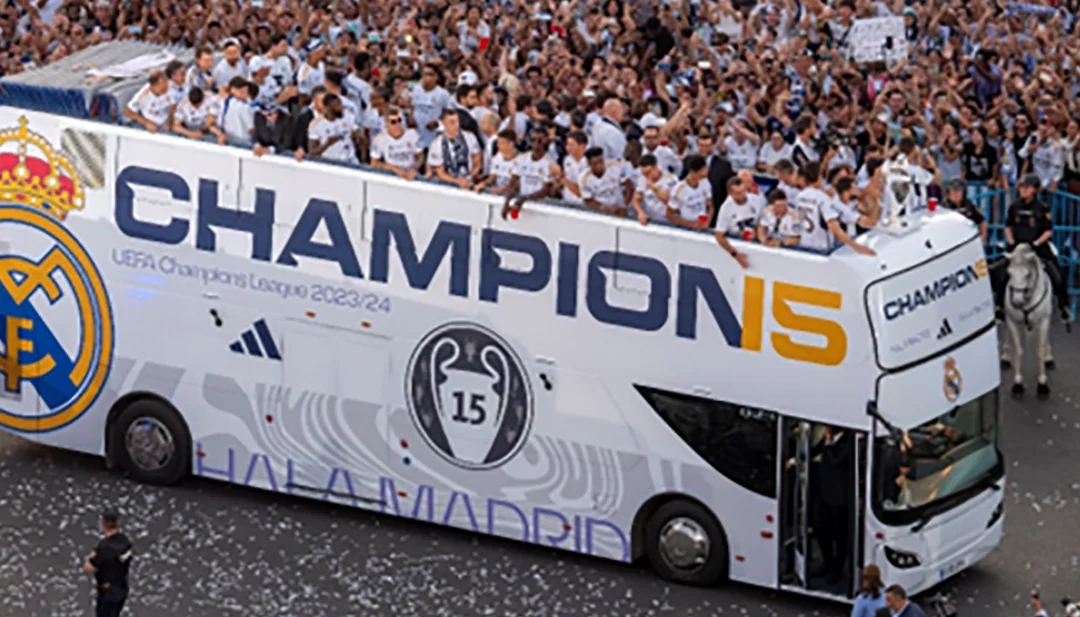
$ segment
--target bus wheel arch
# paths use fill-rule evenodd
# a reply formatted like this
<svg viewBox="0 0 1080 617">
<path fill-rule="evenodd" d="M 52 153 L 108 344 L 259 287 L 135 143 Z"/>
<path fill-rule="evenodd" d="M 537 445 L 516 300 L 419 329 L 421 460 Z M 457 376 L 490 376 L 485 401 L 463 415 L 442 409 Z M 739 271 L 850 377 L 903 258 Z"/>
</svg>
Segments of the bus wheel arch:
<svg viewBox="0 0 1080 617">
<path fill-rule="evenodd" d="M 109 410 L 105 427 L 105 455 L 108 467 L 118 467 L 133 479 L 145 483 L 163 485 L 175 484 L 189 475 L 192 467 L 192 441 L 190 429 L 182 414 L 166 399 L 152 392 L 139 391 L 126 394 L 117 400 Z M 126 442 L 128 435 L 137 420 L 153 435 L 154 443 L 169 448 L 171 452 L 166 460 L 157 467 L 140 465 L 128 450 Z"/>
<path fill-rule="evenodd" d="M 730 554 L 725 530 L 713 512 L 699 500 L 687 495 L 678 493 L 664 493 L 653 497 L 644 503 L 636 514 L 631 531 L 631 560 L 636 561 L 644 557 L 655 571 L 663 578 L 680 583 L 701 586 L 709 586 L 727 578 L 730 568 Z M 704 533 L 707 538 L 708 554 L 702 567 L 694 569 L 681 569 L 673 567 L 661 554 L 660 543 L 664 531 L 674 529 L 681 524 L 690 533 Z"/>
</svg>

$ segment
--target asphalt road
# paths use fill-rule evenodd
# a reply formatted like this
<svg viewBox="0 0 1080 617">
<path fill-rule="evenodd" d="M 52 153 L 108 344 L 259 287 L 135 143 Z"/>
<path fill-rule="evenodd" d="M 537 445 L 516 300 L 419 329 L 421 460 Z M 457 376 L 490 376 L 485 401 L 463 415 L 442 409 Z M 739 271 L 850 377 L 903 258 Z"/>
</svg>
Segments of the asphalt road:
<svg viewBox="0 0 1080 617">
<path fill-rule="evenodd" d="M 736 585 L 710 590 L 670 586 L 640 569 L 387 517 L 198 480 L 168 490 L 141 486 L 105 472 L 98 459 L 51 450 L 6 435 L 0 436 L 0 617 L 90 615 L 91 585 L 77 567 L 95 540 L 96 513 L 109 504 L 136 515 L 127 526 L 140 551 L 128 616 L 189 616 L 393 616 L 598 617 L 752 615 L 756 617 L 814 617 L 846 614 L 844 606 Z M 1032 614 L 1025 606 L 1030 587 L 1040 585 L 1053 613 L 1058 613 L 1057 597 L 1080 592 L 1080 379 L 1080 337 L 1056 333 L 1058 369 L 1051 377 L 1052 399 L 1011 401 L 1004 389 L 1009 465 L 1006 534 L 1003 545 L 987 559 L 942 588 L 955 596 L 961 616 L 1018 617 Z"/>
</svg>

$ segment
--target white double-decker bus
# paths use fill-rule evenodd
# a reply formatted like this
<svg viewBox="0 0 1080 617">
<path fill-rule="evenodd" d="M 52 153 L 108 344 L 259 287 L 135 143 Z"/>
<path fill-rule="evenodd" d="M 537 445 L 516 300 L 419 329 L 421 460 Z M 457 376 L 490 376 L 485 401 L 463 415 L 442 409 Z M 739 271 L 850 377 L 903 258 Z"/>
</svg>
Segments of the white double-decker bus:
<svg viewBox="0 0 1080 617">
<path fill-rule="evenodd" d="M 998 544 L 1002 531 L 1004 466 L 997 395 L 999 375 L 991 293 L 976 229 L 959 215 L 941 212 L 911 219 L 906 233 L 870 232 L 862 240 L 878 252 L 874 258 L 841 249 L 827 256 L 743 244 L 751 265 L 744 271 L 708 235 L 621 220 L 558 205 L 530 204 L 517 219 L 502 220 L 499 199 L 353 169 L 275 157 L 49 114 L 0 107 L 0 316 L 4 320 L 0 427 L 49 446 L 97 454 L 138 481 L 173 484 L 190 474 L 447 525 L 621 561 L 646 559 L 663 578 L 707 586 L 726 579 L 842 599 L 850 598 L 862 564 L 879 564 L 886 580 L 917 593 L 977 562 Z"/>
</svg>

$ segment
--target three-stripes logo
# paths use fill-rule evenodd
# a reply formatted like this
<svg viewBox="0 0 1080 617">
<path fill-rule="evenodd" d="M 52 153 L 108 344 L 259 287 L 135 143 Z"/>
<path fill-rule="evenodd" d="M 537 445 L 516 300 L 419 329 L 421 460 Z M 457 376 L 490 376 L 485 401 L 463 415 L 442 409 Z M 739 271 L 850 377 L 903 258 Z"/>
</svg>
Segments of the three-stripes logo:
<svg viewBox="0 0 1080 617">
<path fill-rule="evenodd" d="M 280 361 L 282 357 L 265 321 L 261 319 L 254 323 L 253 328 L 243 332 L 239 340 L 232 343 L 229 347 L 232 352 L 259 357 L 266 357 L 270 359 Z"/>
<path fill-rule="evenodd" d="M 942 324 L 937 335 L 937 340 L 941 340 L 954 333 L 949 323 L 947 318 L 942 320 Z"/>
</svg>

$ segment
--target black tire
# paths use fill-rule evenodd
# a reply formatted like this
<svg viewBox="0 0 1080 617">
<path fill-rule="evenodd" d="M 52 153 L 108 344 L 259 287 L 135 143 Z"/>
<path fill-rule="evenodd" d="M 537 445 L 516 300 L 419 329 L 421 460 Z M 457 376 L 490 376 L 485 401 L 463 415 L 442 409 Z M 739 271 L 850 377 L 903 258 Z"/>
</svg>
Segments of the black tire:
<svg viewBox="0 0 1080 617">
<path fill-rule="evenodd" d="M 138 400 L 128 405 L 119 415 L 110 429 L 110 447 L 116 464 L 129 476 L 139 482 L 158 485 L 168 485 L 177 483 L 188 475 L 191 469 L 191 449 L 189 432 L 179 415 L 172 407 L 158 400 L 149 398 Z M 126 437 L 130 427 L 143 419 L 155 420 L 159 431 L 162 427 L 172 440 L 173 447 L 171 455 L 160 462 L 160 467 L 152 469 L 145 468 L 136 463 L 128 447 Z"/>
<path fill-rule="evenodd" d="M 726 578 L 728 573 L 729 559 L 726 535 L 714 516 L 705 508 L 691 501 L 677 499 L 664 504 L 654 512 L 647 522 L 645 532 L 646 550 L 649 562 L 658 575 L 667 580 L 678 583 L 699 586 L 712 586 Z M 683 569 L 673 565 L 663 556 L 660 546 L 661 533 L 669 522 L 679 517 L 691 519 L 705 534 L 709 541 L 709 551 L 704 563 L 695 569 Z"/>
</svg>

